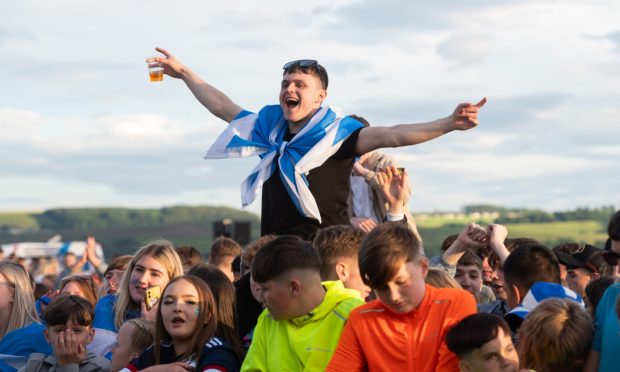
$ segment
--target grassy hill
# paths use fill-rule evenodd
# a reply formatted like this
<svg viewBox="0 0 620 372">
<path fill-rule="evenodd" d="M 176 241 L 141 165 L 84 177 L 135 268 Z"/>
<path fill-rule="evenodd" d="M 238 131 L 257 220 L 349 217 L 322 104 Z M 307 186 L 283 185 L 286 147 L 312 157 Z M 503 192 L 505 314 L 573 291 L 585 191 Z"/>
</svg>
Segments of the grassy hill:
<svg viewBox="0 0 620 372">
<path fill-rule="evenodd" d="M 251 225 L 251 239 L 258 238 L 260 221 L 257 215 L 231 208 L 202 206 L 198 207 L 179 206 L 157 209 L 99 208 L 75 209 L 57 209 L 41 212 L 0 212 L 0 243 L 4 244 L 13 242 L 30 241 L 45 241 L 59 233 L 65 241 L 84 239 L 87 234 L 92 234 L 103 244 L 107 257 L 133 252 L 148 241 L 159 238 L 164 238 L 170 240 L 177 245 L 193 245 L 206 254 L 213 239 L 212 223 L 227 218 L 237 221 L 249 221 Z M 506 225 L 509 231 L 509 237 L 533 237 L 551 248 L 560 242 L 570 241 L 594 244 L 601 248 L 606 238 L 606 220 L 611 213 L 606 210 L 587 210 L 592 215 L 581 213 L 578 220 L 546 221 L 552 216 L 541 222 L 529 222 L 520 214 L 518 219 L 507 220 Z M 483 211 L 468 211 L 468 213 L 448 213 L 414 214 L 428 254 L 433 255 L 438 252 L 442 241 L 449 235 L 459 233 L 465 225 L 472 221 L 485 225 L 513 213 L 503 208 L 501 212 Z M 562 212 L 561 216 L 565 216 L 567 212 Z"/>
</svg>

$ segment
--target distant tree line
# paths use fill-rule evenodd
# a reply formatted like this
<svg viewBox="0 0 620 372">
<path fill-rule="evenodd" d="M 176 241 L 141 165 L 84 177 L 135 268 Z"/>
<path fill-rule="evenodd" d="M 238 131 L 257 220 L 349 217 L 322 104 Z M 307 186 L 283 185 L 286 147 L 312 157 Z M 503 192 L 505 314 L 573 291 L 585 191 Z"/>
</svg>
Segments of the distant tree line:
<svg viewBox="0 0 620 372">
<path fill-rule="evenodd" d="M 610 217 L 617 209 L 612 205 L 595 208 L 583 207 L 570 211 L 548 212 L 536 209 L 513 209 L 485 204 L 478 205 L 469 205 L 464 207 L 464 213 L 491 213 L 495 212 L 499 213 L 499 217 L 494 221 L 501 224 L 518 223 L 531 223 L 548 222 L 571 221 L 596 220 L 606 224 Z"/>
<path fill-rule="evenodd" d="M 258 217 L 254 214 L 227 207 L 201 207 L 175 206 L 158 209 L 99 208 L 89 208 L 53 209 L 34 216 L 38 222 L 40 229 L 45 230 L 80 230 L 87 231 L 95 229 L 127 228 L 176 225 L 187 224 L 206 224 L 226 218 L 230 218 L 234 220 L 248 220 L 254 222 L 258 222 Z"/>
</svg>

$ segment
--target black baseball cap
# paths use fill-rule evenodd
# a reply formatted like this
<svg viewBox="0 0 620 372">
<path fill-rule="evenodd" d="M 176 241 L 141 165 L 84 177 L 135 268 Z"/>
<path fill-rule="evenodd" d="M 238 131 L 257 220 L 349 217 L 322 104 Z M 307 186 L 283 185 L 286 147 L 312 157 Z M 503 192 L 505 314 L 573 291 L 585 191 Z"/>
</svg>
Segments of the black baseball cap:
<svg viewBox="0 0 620 372">
<path fill-rule="evenodd" d="M 557 256 L 560 263 L 564 265 L 568 268 L 585 268 L 592 271 L 591 264 L 589 264 L 588 259 L 594 254 L 602 250 L 595 246 L 589 244 L 585 244 L 582 249 L 575 252 L 571 254 L 560 252 L 555 252 Z"/>
</svg>

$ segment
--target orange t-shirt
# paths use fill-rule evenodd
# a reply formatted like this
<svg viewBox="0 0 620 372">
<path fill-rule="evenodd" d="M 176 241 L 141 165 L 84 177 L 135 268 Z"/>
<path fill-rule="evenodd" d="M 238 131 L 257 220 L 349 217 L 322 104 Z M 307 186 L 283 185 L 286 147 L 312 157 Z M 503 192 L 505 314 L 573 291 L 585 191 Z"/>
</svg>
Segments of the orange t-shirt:
<svg viewBox="0 0 620 372">
<path fill-rule="evenodd" d="M 353 310 L 345 327 L 337 348 L 328 366 L 326 371 L 357 371 L 361 370 L 382 371 L 459 371 L 457 356 L 449 351 L 445 342 L 445 334 L 451 326 L 465 317 L 476 312 L 476 301 L 470 293 L 460 289 L 444 288 L 439 289 L 426 285 L 426 293 L 419 307 L 407 314 L 398 314 L 391 311 L 378 300 L 368 303 Z"/>
</svg>

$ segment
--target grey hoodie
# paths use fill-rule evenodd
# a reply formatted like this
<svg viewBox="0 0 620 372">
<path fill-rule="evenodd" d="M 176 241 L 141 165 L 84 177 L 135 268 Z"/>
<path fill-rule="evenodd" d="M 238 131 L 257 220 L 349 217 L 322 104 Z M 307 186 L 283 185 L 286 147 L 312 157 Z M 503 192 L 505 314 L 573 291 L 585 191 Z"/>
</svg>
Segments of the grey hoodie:
<svg viewBox="0 0 620 372">
<path fill-rule="evenodd" d="M 110 361 L 93 353 L 88 352 L 85 359 L 79 364 L 71 364 L 62 366 L 58 365 L 57 358 L 53 355 L 47 356 L 41 353 L 33 353 L 29 358 L 26 366 L 19 369 L 19 372 L 79 372 L 88 372 L 109 371 L 110 365 Z"/>
</svg>

